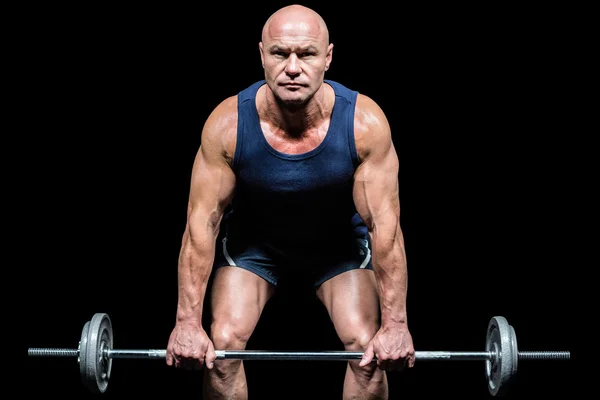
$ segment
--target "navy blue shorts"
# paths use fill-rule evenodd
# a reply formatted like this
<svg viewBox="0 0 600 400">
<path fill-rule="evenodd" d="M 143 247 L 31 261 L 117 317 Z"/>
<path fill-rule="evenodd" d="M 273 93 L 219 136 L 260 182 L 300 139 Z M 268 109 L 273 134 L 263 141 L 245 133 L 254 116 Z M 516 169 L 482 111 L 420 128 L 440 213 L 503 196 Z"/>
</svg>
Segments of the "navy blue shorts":
<svg viewBox="0 0 600 400">
<path fill-rule="evenodd" d="M 214 267 L 214 269 L 225 266 L 236 266 L 254 273 L 276 286 L 283 280 L 301 278 L 317 288 L 324 282 L 344 272 L 355 269 L 373 269 L 369 235 L 349 239 L 344 243 L 326 246 L 316 246 L 307 244 L 288 252 L 262 244 L 239 240 L 234 237 L 222 236 L 217 240 Z"/>
</svg>

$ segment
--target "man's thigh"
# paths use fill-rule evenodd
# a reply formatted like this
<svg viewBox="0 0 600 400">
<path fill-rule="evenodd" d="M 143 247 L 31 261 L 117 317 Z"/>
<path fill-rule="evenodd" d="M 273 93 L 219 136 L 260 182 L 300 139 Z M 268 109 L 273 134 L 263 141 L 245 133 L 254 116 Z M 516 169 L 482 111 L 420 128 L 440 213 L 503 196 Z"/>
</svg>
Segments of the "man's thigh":
<svg viewBox="0 0 600 400">
<path fill-rule="evenodd" d="M 371 269 L 352 269 L 337 275 L 321 284 L 317 290 L 317 296 L 324 304 L 330 316 L 339 337 L 346 346 L 353 346 L 358 349 L 364 345 L 375 335 L 380 323 L 379 310 L 379 300 L 374 273 Z"/>
<path fill-rule="evenodd" d="M 213 337 L 215 328 L 219 330 L 219 334 L 227 336 L 231 335 L 243 339 L 247 340 L 255 328 L 265 305 L 274 293 L 274 286 L 261 277 L 243 268 L 232 266 L 224 266 L 215 270 L 211 293 L 211 310 Z"/>
</svg>

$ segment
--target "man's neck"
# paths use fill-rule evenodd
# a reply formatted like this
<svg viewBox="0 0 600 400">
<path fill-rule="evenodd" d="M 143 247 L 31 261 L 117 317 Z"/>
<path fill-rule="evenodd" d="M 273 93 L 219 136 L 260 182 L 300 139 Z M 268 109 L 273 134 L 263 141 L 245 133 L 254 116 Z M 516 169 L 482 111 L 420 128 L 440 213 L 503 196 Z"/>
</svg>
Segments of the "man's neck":
<svg viewBox="0 0 600 400">
<path fill-rule="evenodd" d="M 323 121 L 331 115 L 332 106 L 327 94 L 327 89 L 326 85 L 322 85 L 321 87 L 308 102 L 297 107 L 279 103 L 266 85 L 265 92 L 266 106 L 264 109 L 264 115 L 272 126 L 278 131 L 285 132 L 286 135 L 298 137 L 304 135 L 313 128 L 317 128 Z"/>
</svg>

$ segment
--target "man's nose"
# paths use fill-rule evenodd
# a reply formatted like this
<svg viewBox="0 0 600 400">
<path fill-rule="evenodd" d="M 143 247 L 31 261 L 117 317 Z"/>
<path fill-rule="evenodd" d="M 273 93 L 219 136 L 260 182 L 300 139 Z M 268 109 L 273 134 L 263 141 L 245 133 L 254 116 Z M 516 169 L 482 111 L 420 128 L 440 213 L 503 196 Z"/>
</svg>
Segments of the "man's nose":
<svg viewBox="0 0 600 400">
<path fill-rule="evenodd" d="M 285 70 L 288 75 L 293 76 L 299 75 L 301 73 L 301 69 L 299 63 L 298 57 L 295 54 L 291 54 L 288 59 L 287 62 Z"/>
</svg>

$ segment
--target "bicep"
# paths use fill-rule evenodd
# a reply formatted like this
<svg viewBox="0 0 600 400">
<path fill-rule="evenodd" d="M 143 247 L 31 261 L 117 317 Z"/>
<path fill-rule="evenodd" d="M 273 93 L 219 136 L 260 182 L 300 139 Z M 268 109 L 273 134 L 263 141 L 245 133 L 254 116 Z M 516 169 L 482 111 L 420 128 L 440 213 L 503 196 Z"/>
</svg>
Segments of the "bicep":
<svg viewBox="0 0 600 400">
<path fill-rule="evenodd" d="M 230 202 L 234 194 L 236 178 L 229 161 L 235 148 L 235 136 L 237 124 L 234 98 L 226 101 L 214 111 L 208 119 L 203 129 L 201 143 L 193 164 L 190 187 L 188 211 L 188 223 L 194 227 L 206 228 L 216 230 L 220 222 L 225 209 Z"/>
<path fill-rule="evenodd" d="M 354 189 L 353 194 L 357 210 L 371 232 L 377 227 L 382 228 L 387 225 L 393 230 L 398 220 L 400 211 L 399 198 L 398 168 L 399 164 L 398 157 L 390 137 L 378 140 L 374 147 L 360 164 L 355 173 Z"/>
<path fill-rule="evenodd" d="M 235 186 L 235 175 L 219 151 L 208 144 L 201 145 L 194 161 L 194 165 L 192 171 L 189 202 L 189 211 L 191 216 L 197 216 L 213 225 L 218 224 L 225 208 L 229 203 L 233 195 Z"/>
</svg>

